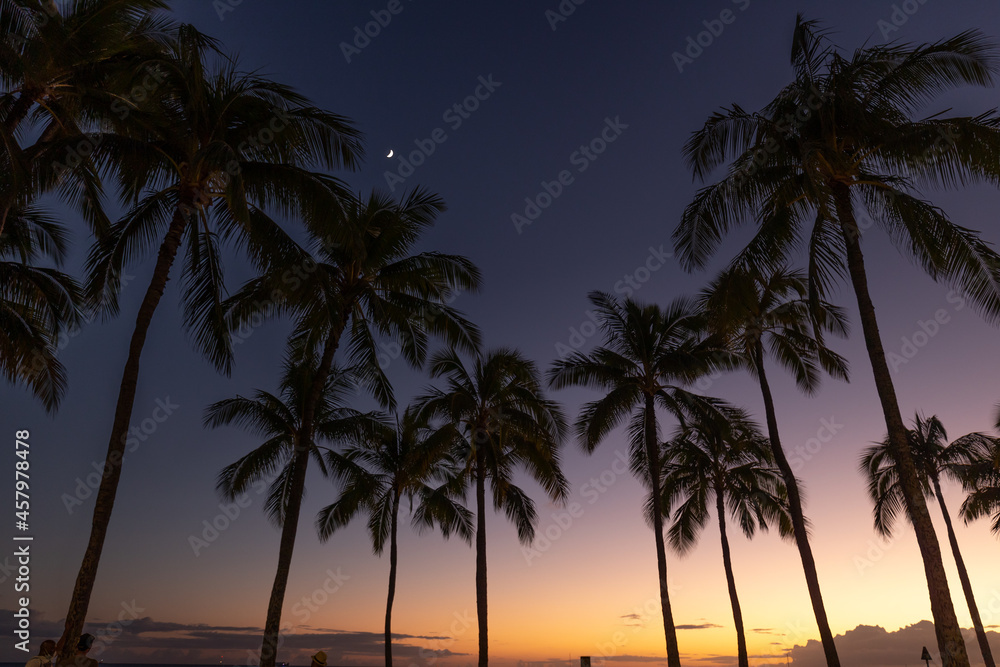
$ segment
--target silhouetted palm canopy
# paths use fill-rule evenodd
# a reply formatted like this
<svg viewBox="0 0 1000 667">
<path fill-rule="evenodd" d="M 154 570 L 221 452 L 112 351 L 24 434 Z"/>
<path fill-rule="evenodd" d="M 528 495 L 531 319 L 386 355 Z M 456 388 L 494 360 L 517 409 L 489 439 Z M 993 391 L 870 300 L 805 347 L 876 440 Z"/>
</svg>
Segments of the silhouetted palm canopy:
<svg viewBox="0 0 1000 667">
<path fill-rule="evenodd" d="M 96 232 L 106 231 L 107 225 L 100 203 L 102 189 L 86 146 L 81 148 L 82 133 L 105 130 L 137 83 L 147 78 L 146 64 L 161 53 L 173 27 L 171 19 L 156 12 L 168 8 L 165 0 L 69 0 L 58 4 L 39 0 L 4 0 L 0 5 L 0 86 L 0 130 L 4 144 L 0 152 L 2 192 L 0 196 L 0 232 L 5 231 L 11 210 L 27 207 L 38 194 L 54 189 L 81 214 Z"/>
<path fill-rule="evenodd" d="M 848 59 L 840 54 L 814 22 L 798 18 L 791 57 L 796 78 L 759 112 L 748 112 L 736 104 L 715 113 L 685 146 L 684 154 L 696 177 L 703 180 L 728 163 L 725 175 L 717 182 L 702 189 L 685 211 L 674 236 L 680 261 L 688 268 L 703 267 L 728 231 L 751 222 L 758 232 L 734 262 L 760 268 L 781 266 L 798 250 L 808 250 L 808 281 L 815 297 L 828 291 L 830 284 L 845 275 L 844 244 L 837 198 L 845 187 L 858 220 L 887 233 L 899 250 L 916 261 L 933 279 L 955 285 L 992 321 L 1000 320 L 1000 265 L 996 254 L 974 231 L 953 223 L 942 210 L 919 197 L 925 187 L 952 188 L 978 182 L 1000 185 L 1000 118 L 993 111 L 976 117 L 942 117 L 941 113 L 914 119 L 917 113 L 940 94 L 963 85 L 992 86 L 997 74 L 997 49 L 977 31 L 966 31 L 952 38 L 921 46 L 893 43 L 856 50 Z"/>
<path fill-rule="evenodd" d="M 652 304 L 641 304 L 630 299 L 621 301 L 603 292 L 593 292 L 588 296 L 596 310 L 605 338 L 602 345 L 587 353 L 577 351 L 555 362 L 548 373 L 550 385 L 557 389 L 572 386 L 586 386 L 608 392 L 603 398 L 585 404 L 575 424 L 577 436 L 585 451 L 590 452 L 629 417 L 632 450 L 645 456 L 645 434 L 643 430 L 643 400 L 646 395 L 653 397 L 656 405 L 682 421 L 689 415 L 715 412 L 712 402 L 684 388 L 715 369 L 731 369 L 739 361 L 724 345 L 724 339 L 701 336 L 704 326 L 690 300 L 677 298 L 665 308 Z"/>
<path fill-rule="evenodd" d="M 728 512 L 747 538 L 752 538 L 758 530 L 766 531 L 770 526 L 777 526 L 784 537 L 791 537 L 791 524 L 780 473 L 774 466 L 769 444 L 745 411 L 724 406 L 725 419 L 693 420 L 675 430 L 673 435 L 663 446 L 662 486 L 663 490 L 663 514 L 672 520 L 668 533 L 671 546 L 680 553 L 687 553 L 693 548 L 716 503 L 716 495 L 721 494 Z"/>
<path fill-rule="evenodd" d="M 450 423 L 454 430 L 454 455 L 469 483 L 481 478 L 489 481 L 495 510 L 504 512 L 515 525 L 520 541 L 530 543 L 534 538 L 534 529 L 537 518 L 533 500 L 512 482 L 515 470 L 523 468 L 552 499 L 566 498 L 568 484 L 559 466 L 559 447 L 566 430 L 566 425 L 559 405 L 543 395 L 535 364 L 514 349 L 498 348 L 476 355 L 468 368 L 455 349 L 447 349 L 432 355 L 429 370 L 431 377 L 445 379 L 445 387 L 433 387 L 417 401 L 423 414 Z"/>
<path fill-rule="evenodd" d="M 12 209 L 6 232 L 0 236 L 0 373 L 12 383 L 25 385 L 50 411 L 54 411 L 65 391 L 67 381 L 65 368 L 58 358 L 61 336 L 65 347 L 68 342 L 67 333 L 80 325 L 79 305 L 82 300 L 81 290 L 74 278 L 39 263 L 60 262 L 67 252 L 67 237 L 57 222 L 32 205 L 26 209 Z"/>
<path fill-rule="evenodd" d="M 284 523 L 290 495 L 291 462 L 299 439 L 304 404 L 315 370 L 316 358 L 309 365 L 287 359 L 278 394 L 257 390 L 252 397 L 239 396 L 214 403 L 206 409 L 204 424 L 210 428 L 231 425 L 238 426 L 261 441 L 256 448 L 222 470 L 217 477 L 217 489 L 225 499 L 231 501 L 250 492 L 255 485 L 266 481 L 268 490 L 263 509 L 268 518 L 278 527 Z M 310 445 L 310 455 L 325 476 L 330 473 L 324 454 L 329 454 L 330 448 L 319 443 L 340 447 L 360 442 L 368 442 L 383 432 L 385 425 L 376 414 L 362 412 L 346 407 L 347 399 L 353 396 L 353 381 L 348 370 L 336 369 L 329 375 L 316 410 L 315 439 Z"/>
<path fill-rule="evenodd" d="M 1000 537 L 1000 437 L 992 437 L 978 459 L 962 470 L 963 485 L 968 494 L 960 509 L 960 515 L 966 523 L 991 515 L 991 531 Z M 997 408 L 995 430 L 1000 433 L 1000 404 Z"/>
<path fill-rule="evenodd" d="M 762 363 L 765 356 L 770 357 L 791 374 L 802 391 L 811 394 L 818 388 L 822 372 L 845 381 L 848 376 L 846 359 L 824 345 L 824 334 L 829 333 L 845 338 L 849 335 L 849 324 L 844 310 L 823 300 L 813 303 L 808 300 L 808 282 L 804 271 L 782 266 L 767 274 L 749 266 L 733 266 L 724 271 L 701 292 L 698 306 L 706 321 L 706 329 L 725 338 L 748 372 L 757 378 L 760 371 L 758 361 Z"/>
<path fill-rule="evenodd" d="M 383 368 L 399 356 L 411 365 L 421 365 L 426 357 L 430 336 L 439 336 L 463 350 L 473 350 L 479 345 L 479 329 L 448 303 L 464 292 L 477 292 L 481 284 L 480 271 L 464 256 L 429 251 L 413 254 L 413 246 L 446 207 L 439 196 L 417 188 L 398 203 L 387 194 L 373 190 L 367 199 L 350 198 L 343 203 L 341 214 L 333 210 L 314 224 L 307 221 L 309 237 L 306 246 L 246 285 L 226 305 L 234 329 L 248 326 L 259 313 L 288 313 L 296 317 L 293 338 L 315 348 L 331 341 L 336 351 L 342 334 L 346 332 L 347 358 L 358 373 L 358 379 L 385 407 L 394 408 L 393 392 Z"/>
<path fill-rule="evenodd" d="M 919 472 L 925 496 L 930 498 L 935 495 L 934 480 L 944 478 L 961 481 L 970 464 L 981 462 L 985 457 L 993 439 L 982 433 L 971 433 L 948 443 L 947 434 L 940 420 L 935 416 L 924 418 L 919 414 L 914 417 L 913 428 L 909 430 L 910 451 Z M 896 518 L 906 511 L 894 458 L 885 440 L 864 450 L 859 467 L 868 481 L 869 495 L 874 504 L 873 510 L 874 526 L 879 533 L 886 536 L 891 535 Z"/>
<path fill-rule="evenodd" d="M 368 514 L 367 526 L 374 554 L 380 555 L 384 550 L 394 518 L 394 504 L 404 500 L 410 502 L 412 524 L 421 531 L 437 525 L 447 539 L 453 532 L 470 543 L 473 534 L 472 513 L 458 502 L 462 486 L 456 483 L 456 465 L 451 455 L 455 434 L 450 425 L 436 429 L 426 424 L 412 408 L 406 410 L 395 426 L 384 425 L 370 441 L 326 453 L 327 465 L 342 488 L 336 502 L 323 508 L 317 517 L 316 524 L 320 538 L 325 541 L 360 514 Z M 414 511 L 413 504 L 415 499 L 419 501 Z"/>
</svg>

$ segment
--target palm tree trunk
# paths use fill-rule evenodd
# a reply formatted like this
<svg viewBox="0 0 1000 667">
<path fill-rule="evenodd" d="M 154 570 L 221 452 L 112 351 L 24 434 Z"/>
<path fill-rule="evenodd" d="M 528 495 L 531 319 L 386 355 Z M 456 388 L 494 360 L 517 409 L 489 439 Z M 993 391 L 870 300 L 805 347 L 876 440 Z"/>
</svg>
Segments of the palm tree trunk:
<svg viewBox="0 0 1000 667">
<path fill-rule="evenodd" d="M 479 650 L 478 667 L 488 667 L 488 620 L 487 587 L 486 528 L 485 469 L 485 458 L 482 445 L 478 445 L 476 449 L 476 493 L 477 515 L 476 550 L 476 585 Z"/>
<path fill-rule="evenodd" d="M 76 646 L 84 626 L 117 491 L 139 377 L 141 355 L 154 313 L 162 297 L 186 227 L 194 200 L 193 192 L 182 191 L 180 204 L 175 211 L 168 231 L 160 247 L 151 280 L 138 311 L 123 373 L 100 486 L 96 497 L 91 532 L 75 585 L 67 614 L 63 633 L 58 643 L 59 662 L 70 661 L 75 654 Z"/>
<path fill-rule="evenodd" d="M 913 525 L 924 565 L 936 635 L 943 667 L 970 667 L 969 659 L 949 590 L 940 549 L 908 444 L 907 430 L 902 418 L 879 332 L 875 309 L 870 296 L 863 254 L 860 244 L 860 231 L 854 217 L 849 188 L 846 184 L 837 183 L 833 185 L 838 217 L 846 248 L 848 269 L 857 299 L 864 338 L 887 428 L 890 450 L 897 464 L 904 501 Z"/>
<path fill-rule="evenodd" d="M 952 551 L 954 556 L 964 594 L 966 598 L 976 634 L 983 656 L 985 667 L 996 667 L 987 636 L 975 600 L 971 583 L 964 560 L 960 552 L 958 543 L 951 519 L 946 507 L 938 476 L 934 473 L 931 477 L 934 488 L 935 494 L 944 518 Z"/>
<path fill-rule="evenodd" d="M 826 660 L 828 667 L 841 667 L 833 636 L 826 613 L 814 558 L 811 549 L 797 480 L 781 444 L 777 423 L 775 406 L 765 371 L 762 345 L 758 343 L 753 355 L 764 403 L 770 445 L 776 464 L 780 471 L 787 490 L 795 540 L 800 556 L 813 610 L 817 623 Z"/>
<path fill-rule="evenodd" d="M 654 397 L 648 394 L 645 398 L 644 414 L 645 430 L 645 445 L 652 502 L 654 535 L 656 544 L 657 564 L 661 606 L 667 652 L 668 667 L 681 667 L 675 627 L 669 597 L 665 546 L 663 534 L 662 500 L 660 486 L 659 448 L 657 435 Z"/>
<path fill-rule="evenodd" d="M 392 667 L 391 626 L 391 617 L 396 585 L 397 563 L 397 535 L 398 515 L 400 499 L 399 491 L 397 489 L 394 493 L 390 532 L 390 567 L 387 602 L 385 618 L 385 655 L 386 667 Z"/>
<path fill-rule="evenodd" d="M 339 327 L 332 330 L 327 339 L 322 357 L 303 407 L 302 425 L 299 432 L 293 457 L 289 494 L 289 502 L 283 521 L 279 547 L 279 558 L 268 606 L 260 657 L 260 667 L 274 667 L 279 640 L 281 615 L 294 547 L 310 452 L 313 443 L 315 414 L 332 367 L 333 359 L 346 323 L 340 323 Z"/>
<path fill-rule="evenodd" d="M 743 619 L 737 592 L 732 565 L 730 549 L 726 531 L 725 512 L 722 487 L 716 489 L 716 501 L 724 564 L 729 592 L 733 611 L 734 623 L 737 631 L 738 651 L 738 667 L 749 667 L 748 656 Z"/>
</svg>

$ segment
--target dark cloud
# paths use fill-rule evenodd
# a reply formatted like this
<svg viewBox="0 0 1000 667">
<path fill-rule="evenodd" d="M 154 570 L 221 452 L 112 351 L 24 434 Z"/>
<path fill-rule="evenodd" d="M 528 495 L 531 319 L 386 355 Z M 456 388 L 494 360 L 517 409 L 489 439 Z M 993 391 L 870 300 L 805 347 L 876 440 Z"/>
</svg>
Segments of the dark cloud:
<svg viewBox="0 0 1000 667">
<path fill-rule="evenodd" d="M 860 665 L 867 667 L 894 667 L 898 665 L 917 664 L 921 648 L 927 646 L 936 664 L 940 664 L 933 624 L 929 621 L 922 621 L 890 633 L 881 627 L 861 625 L 834 638 L 838 653 L 843 664 Z M 824 667 L 826 663 L 820 642 L 811 639 L 805 646 L 795 646 L 791 651 L 794 667 Z M 984 666 L 973 629 L 968 629 L 963 632 L 972 667 Z M 988 632 L 989 641 L 995 655 L 1000 653 L 1000 633 Z"/>
<path fill-rule="evenodd" d="M 751 632 L 759 634 L 779 634 L 772 628 L 752 628 Z"/>
<path fill-rule="evenodd" d="M 675 626 L 675 630 L 699 630 L 706 629 L 719 628 L 724 627 L 713 623 L 705 623 L 703 624 L 693 624 L 679 625 Z"/>
<path fill-rule="evenodd" d="M 88 623 L 84 630 L 95 635 L 98 640 L 90 655 L 100 660 L 115 663 L 141 662 L 146 663 L 217 663 L 223 659 L 227 665 L 257 664 L 254 654 L 260 647 L 262 628 L 162 622 L 148 617 L 142 617 L 107 623 Z M 291 662 L 301 662 L 318 649 L 325 650 L 333 662 L 359 662 L 384 656 L 383 632 L 346 631 L 334 629 L 298 627 L 281 639 L 280 659 Z M 464 654 L 449 650 L 452 639 L 445 636 L 393 633 L 393 653 L 401 658 L 424 664 L 429 657 L 439 658 Z M 32 650 L 44 639 L 60 637 L 64 620 L 50 621 L 41 613 L 32 616 Z M 13 611 L 0 609 L 0 633 L 10 637 L 13 633 Z M 0 652 L 0 660 L 24 662 L 24 656 L 7 644 Z"/>
</svg>

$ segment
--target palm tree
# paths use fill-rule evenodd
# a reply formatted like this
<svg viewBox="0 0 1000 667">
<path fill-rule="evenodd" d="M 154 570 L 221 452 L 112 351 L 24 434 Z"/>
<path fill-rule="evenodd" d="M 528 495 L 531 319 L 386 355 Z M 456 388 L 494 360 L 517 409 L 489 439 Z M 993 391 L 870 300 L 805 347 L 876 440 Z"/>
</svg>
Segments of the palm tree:
<svg viewBox="0 0 1000 667">
<path fill-rule="evenodd" d="M 318 359 L 299 350 L 290 350 L 287 355 L 278 395 L 258 389 L 251 398 L 239 396 L 214 403 L 206 409 L 205 425 L 212 428 L 228 425 L 240 426 L 262 440 L 261 444 L 219 473 L 216 488 L 227 501 L 234 501 L 258 484 L 268 483 L 268 491 L 263 509 L 270 520 L 280 528 L 295 518 L 290 508 L 300 504 L 303 492 L 294 488 L 292 482 L 295 472 L 295 459 L 301 445 L 306 406 L 317 370 Z M 323 454 L 332 450 L 319 444 L 323 442 L 341 446 L 370 441 L 384 432 L 385 426 L 377 414 L 361 412 L 345 407 L 346 400 L 353 392 L 354 381 L 349 371 L 334 368 L 328 373 L 318 402 L 314 407 L 313 425 L 308 442 L 308 452 L 324 475 L 331 474 Z"/>
<path fill-rule="evenodd" d="M 955 286 L 992 321 L 1000 320 L 1000 259 L 974 231 L 954 224 L 941 210 L 919 198 L 919 186 L 930 184 L 951 187 L 975 181 L 1000 182 L 1000 117 L 988 114 L 972 118 L 935 116 L 913 121 L 915 110 L 945 91 L 963 85 L 989 86 L 996 74 L 995 48 L 974 30 L 928 45 L 887 44 L 860 49 L 842 56 L 815 26 L 799 16 L 793 35 L 792 61 L 795 77 L 761 112 L 750 113 L 735 105 L 713 115 L 685 146 L 685 155 L 697 178 L 706 179 L 718 167 L 732 160 L 723 179 L 700 190 L 674 233 L 678 254 L 686 269 L 702 268 L 729 229 L 752 220 L 758 232 L 735 261 L 764 270 L 782 265 L 803 243 L 808 247 L 811 298 L 821 298 L 834 278 L 849 276 L 858 303 L 862 329 L 894 457 L 898 462 L 903 497 L 913 521 L 924 564 L 935 628 L 944 666 L 968 666 L 968 658 L 949 592 L 940 550 L 913 460 L 908 451 L 906 432 L 880 337 L 861 244 L 861 219 L 884 231 L 934 279 Z"/>
<path fill-rule="evenodd" d="M 678 299 L 662 310 L 657 305 L 642 305 L 629 299 L 622 302 L 605 293 L 594 292 L 589 295 L 604 334 L 604 344 L 589 354 L 577 352 L 554 363 L 548 374 L 549 386 L 560 388 L 577 385 L 596 388 L 607 392 L 604 398 L 585 404 L 574 426 L 582 447 L 589 453 L 615 428 L 628 418 L 634 472 L 649 490 L 652 505 L 650 514 L 656 545 L 658 580 L 669 667 L 679 667 L 680 661 L 672 612 L 667 587 L 666 555 L 663 535 L 658 424 L 656 408 L 660 407 L 682 420 L 691 413 L 715 413 L 713 402 L 682 389 L 684 385 L 713 370 L 731 365 L 731 355 L 715 339 L 699 340 L 697 336 L 698 324 L 692 303 Z"/>
<path fill-rule="evenodd" d="M 921 478 L 925 494 L 936 498 L 943 515 L 952 551 L 986 667 L 996 667 L 974 596 L 967 569 L 961 554 L 950 516 L 945 503 L 940 484 L 942 474 L 961 481 L 961 468 L 982 459 L 991 438 L 981 433 L 969 434 L 947 444 L 948 437 L 942 422 L 935 416 L 926 419 L 917 414 L 908 433 L 910 451 Z M 860 467 L 868 482 L 868 492 L 874 504 L 874 522 L 876 530 L 883 536 L 890 536 L 895 519 L 905 507 L 902 497 L 898 469 L 887 439 L 864 450 Z"/>
<path fill-rule="evenodd" d="M 766 275 L 747 267 L 731 267 L 718 276 L 700 295 L 699 306 L 706 319 L 708 329 L 726 338 L 748 372 L 758 380 L 764 404 L 768 435 L 773 458 L 784 480 L 795 538 L 828 666 L 840 665 L 824 604 L 814 558 L 811 550 L 798 481 L 781 444 L 774 401 L 765 370 L 765 357 L 769 356 L 793 374 L 800 389 L 811 394 L 818 388 L 821 370 L 841 379 L 847 379 L 847 362 L 823 344 L 822 334 L 828 332 L 847 337 L 848 324 L 841 310 L 821 299 L 808 300 L 808 283 L 803 272 L 781 266 Z"/>
<path fill-rule="evenodd" d="M 1000 438 L 992 438 L 984 449 L 980 453 L 976 460 L 962 470 L 962 482 L 968 494 L 960 509 L 960 515 L 966 524 L 982 517 L 992 515 L 991 531 L 1000 536 Z M 1000 433 L 1000 404 L 998 404 L 995 429 Z"/>
<path fill-rule="evenodd" d="M 473 531 L 472 514 L 453 497 L 462 489 L 455 485 L 454 462 L 449 457 L 454 435 L 449 426 L 434 430 L 419 419 L 415 409 L 407 409 L 394 428 L 383 429 L 374 442 L 357 445 L 341 452 L 327 451 L 327 465 L 343 483 L 343 489 L 337 500 L 320 511 L 316 523 L 321 540 L 328 540 L 336 530 L 347 525 L 360 513 L 366 513 L 374 554 L 381 555 L 388 539 L 390 566 L 385 621 L 385 667 L 392 667 L 391 621 L 397 574 L 397 533 L 401 499 L 409 500 L 411 510 L 415 496 L 421 500 L 412 517 L 412 523 L 419 529 L 439 525 L 446 539 L 454 532 L 471 545 Z M 434 488 L 428 483 L 443 478 L 444 483 Z"/>
<path fill-rule="evenodd" d="M 708 520 L 713 499 L 719 524 L 724 565 L 737 635 L 739 667 L 750 667 L 742 614 L 737 592 L 726 526 L 726 509 L 750 540 L 758 528 L 765 531 L 770 523 L 779 525 L 783 534 L 791 536 L 792 528 L 785 501 L 782 475 L 774 467 L 768 439 L 762 436 L 744 410 L 723 407 L 725 419 L 695 419 L 679 429 L 664 445 L 661 483 L 663 515 L 673 520 L 668 532 L 671 546 L 681 554 L 691 551 Z"/>
<path fill-rule="evenodd" d="M 479 639 L 479 667 L 488 666 L 488 612 L 486 534 L 486 487 L 491 487 L 493 509 L 503 512 L 515 524 L 521 544 L 530 544 L 534 538 L 537 515 L 533 500 L 512 481 L 515 470 L 522 466 L 551 499 L 559 501 L 566 499 L 568 486 L 559 464 L 559 447 L 567 427 L 559 405 L 543 396 L 537 367 L 516 350 L 500 348 L 477 354 L 468 369 L 454 348 L 433 354 L 430 365 L 431 377 L 446 379 L 445 389 L 433 388 L 417 401 L 425 418 L 439 418 L 452 425 L 455 433 L 455 457 L 463 466 L 461 478 L 464 485 L 474 484 L 476 501 L 476 586 Z"/>
<path fill-rule="evenodd" d="M 75 645 L 84 622 L 115 498 L 146 338 L 182 244 L 186 242 L 186 261 L 183 269 L 185 324 L 203 353 L 221 370 L 228 371 L 231 361 L 228 334 L 220 309 L 223 274 L 219 240 L 232 240 L 259 264 L 272 248 L 290 245 L 282 231 L 262 210 L 264 206 L 285 214 L 311 214 L 319 199 L 317 181 L 304 168 L 353 166 L 360 149 L 357 132 L 344 118 L 318 110 L 284 85 L 237 71 L 235 62 L 229 60 L 210 73 L 211 42 L 186 25 L 175 34 L 170 55 L 157 63 L 165 78 L 150 99 L 134 109 L 131 126 L 104 137 L 94 151 L 94 160 L 114 176 L 130 209 L 96 243 L 90 254 L 88 290 L 91 299 L 108 313 L 117 313 L 122 271 L 159 245 L 151 279 L 141 302 L 129 346 L 113 420 L 102 480 L 96 497 L 92 530 L 70 603 L 61 644 L 63 653 Z M 322 205 L 337 197 L 329 186 Z M 250 141 L 265 134 L 270 132 L 271 142 Z M 275 132 L 277 117 L 285 126 Z"/>
<path fill-rule="evenodd" d="M 421 233 L 433 225 L 437 215 L 446 208 L 438 196 L 416 189 L 399 204 L 383 193 L 373 192 L 367 200 L 351 199 L 325 216 L 306 219 L 310 247 L 288 252 L 222 306 L 233 330 L 252 324 L 254 317 L 284 313 L 293 314 L 296 324 L 291 338 L 303 350 L 321 350 L 318 371 L 304 409 L 301 443 L 310 442 L 314 404 L 342 340 L 346 336 L 348 358 L 360 384 L 370 390 L 384 407 L 395 408 L 392 389 L 380 362 L 379 339 L 388 339 L 400 347 L 400 353 L 409 364 L 419 366 L 425 359 L 429 337 L 433 334 L 465 349 L 475 349 L 479 342 L 479 330 L 446 302 L 457 292 L 478 290 L 481 280 L 478 269 L 465 257 L 434 252 L 410 254 Z M 282 606 L 294 545 L 301 497 L 309 460 L 306 444 L 301 445 L 294 460 L 289 520 L 283 523 L 277 570 L 268 608 L 261 653 L 261 667 L 274 667 Z"/>
<path fill-rule="evenodd" d="M 40 261 L 61 262 L 67 250 L 67 240 L 61 227 L 34 205 L 24 209 L 15 209 L 10 212 L 11 221 L 5 234 L 0 235 L 0 372 L 9 382 L 25 384 L 50 412 L 55 411 L 66 387 L 66 370 L 57 357 L 60 337 L 80 324 L 81 289 L 73 278 L 57 270 L 35 265 Z"/>
</svg>

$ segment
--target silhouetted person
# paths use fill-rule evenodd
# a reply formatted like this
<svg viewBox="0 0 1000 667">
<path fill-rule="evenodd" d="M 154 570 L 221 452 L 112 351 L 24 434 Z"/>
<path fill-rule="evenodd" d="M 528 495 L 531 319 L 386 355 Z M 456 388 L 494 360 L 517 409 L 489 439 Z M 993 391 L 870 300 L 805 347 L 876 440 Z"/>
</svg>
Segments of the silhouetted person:
<svg viewBox="0 0 1000 667">
<path fill-rule="evenodd" d="M 94 636 L 88 633 L 82 634 L 77 646 L 77 650 L 72 663 L 75 667 L 99 667 L 98 661 L 87 656 L 88 651 L 90 650 L 95 640 Z"/>
<path fill-rule="evenodd" d="M 53 640 L 47 640 L 42 642 L 39 648 L 39 654 L 31 659 L 26 663 L 25 667 L 48 667 L 52 662 L 54 655 L 56 644 Z"/>
</svg>

